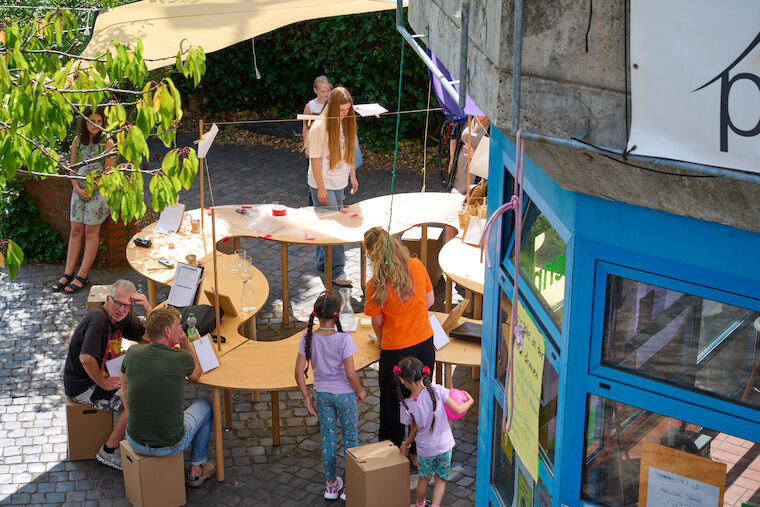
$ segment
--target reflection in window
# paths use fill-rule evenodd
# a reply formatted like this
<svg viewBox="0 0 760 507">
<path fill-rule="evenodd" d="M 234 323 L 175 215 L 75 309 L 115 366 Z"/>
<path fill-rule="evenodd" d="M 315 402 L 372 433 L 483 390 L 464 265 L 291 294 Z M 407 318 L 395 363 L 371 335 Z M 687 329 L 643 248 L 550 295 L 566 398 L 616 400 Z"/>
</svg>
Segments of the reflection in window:
<svg viewBox="0 0 760 507">
<path fill-rule="evenodd" d="M 689 423 L 596 396 L 589 395 L 587 409 L 587 427 L 582 480 L 582 497 L 601 505 L 620 506 L 635 506 L 638 501 L 642 445 L 645 441 L 726 464 L 727 472 L 723 506 L 740 506 L 744 503 L 755 505 L 760 503 L 760 474 L 756 468 L 759 464 L 760 444 L 715 431 L 699 425 Z"/>
<path fill-rule="evenodd" d="M 494 402 L 494 411 L 492 453 L 491 476 L 491 482 L 502 504 L 511 506 L 514 494 L 514 450 L 510 442 L 503 431 L 502 421 L 503 413 L 501 408 L 498 404 Z"/>
<path fill-rule="evenodd" d="M 528 202 L 525 209 L 519 261 L 521 274 L 524 280 L 528 281 L 531 289 L 547 312 L 559 330 L 561 330 L 564 299 L 566 244 L 544 216 L 532 202 Z"/>
<path fill-rule="evenodd" d="M 760 405 L 760 340 L 760 312 L 755 311 L 608 274 L 605 319 L 603 360 L 608 364 L 634 371 L 674 383 L 687 386 L 751 404 Z"/>
<path fill-rule="evenodd" d="M 554 459 L 556 428 L 557 402 L 558 394 L 559 376 L 549 360 L 546 353 L 544 360 L 542 383 L 542 389 L 539 410 L 539 435 L 540 453 L 548 470 L 552 472 Z M 497 344 L 497 359 L 495 376 L 503 387 L 506 380 L 506 373 L 508 357 L 507 350 L 507 343 L 503 338 L 509 335 L 509 320 L 511 316 L 511 303 L 504 292 L 500 290 L 499 329 Z"/>
</svg>

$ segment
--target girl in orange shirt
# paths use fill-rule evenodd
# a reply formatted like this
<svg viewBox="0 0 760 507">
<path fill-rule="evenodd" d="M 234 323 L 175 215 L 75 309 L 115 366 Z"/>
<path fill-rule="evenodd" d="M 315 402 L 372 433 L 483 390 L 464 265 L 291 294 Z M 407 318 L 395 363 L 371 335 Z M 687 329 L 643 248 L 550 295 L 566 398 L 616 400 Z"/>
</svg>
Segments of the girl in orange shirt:
<svg viewBox="0 0 760 507">
<path fill-rule="evenodd" d="M 372 318 L 372 323 L 381 351 L 379 363 L 380 407 L 379 440 L 390 440 L 400 446 L 405 436 L 405 427 L 401 422 L 395 389 L 394 368 L 400 359 L 410 356 L 417 358 L 432 371 L 434 367 L 435 353 L 433 342 L 433 332 L 428 320 L 428 309 L 434 302 L 433 287 L 426 269 L 419 259 L 410 258 L 408 250 L 395 238 L 378 226 L 365 232 L 364 243 L 373 268 L 372 279 L 366 284 L 364 313 Z M 417 455 L 413 447 L 409 453 Z"/>
</svg>

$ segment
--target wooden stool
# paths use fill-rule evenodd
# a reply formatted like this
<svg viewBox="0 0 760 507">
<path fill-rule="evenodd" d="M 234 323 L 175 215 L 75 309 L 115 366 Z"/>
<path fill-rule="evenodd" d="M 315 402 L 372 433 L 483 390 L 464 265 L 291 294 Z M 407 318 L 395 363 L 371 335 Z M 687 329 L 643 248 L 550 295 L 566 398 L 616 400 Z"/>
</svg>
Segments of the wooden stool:
<svg viewBox="0 0 760 507">
<path fill-rule="evenodd" d="M 120 445 L 122 461 L 124 485 L 127 499 L 136 507 L 149 507 L 153 506 L 168 507 L 180 506 L 186 504 L 186 497 L 184 471 L 184 459 L 182 451 L 172 456 L 162 457 L 145 456 L 136 453 L 126 440 L 121 441 Z"/>
<path fill-rule="evenodd" d="M 102 411 L 86 405 L 78 403 L 66 398 L 66 411 L 69 461 L 95 459 L 96 455 L 100 448 L 106 441 L 113 430 L 113 413 L 108 411 Z"/>
<path fill-rule="evenodd" d="M 88 297 L 87 306 L 88 310 L 92 309 L 102 303 L 105 303 L 106 299 L 110 292 L 112 285 L 92 285 Z"/>
</svg>

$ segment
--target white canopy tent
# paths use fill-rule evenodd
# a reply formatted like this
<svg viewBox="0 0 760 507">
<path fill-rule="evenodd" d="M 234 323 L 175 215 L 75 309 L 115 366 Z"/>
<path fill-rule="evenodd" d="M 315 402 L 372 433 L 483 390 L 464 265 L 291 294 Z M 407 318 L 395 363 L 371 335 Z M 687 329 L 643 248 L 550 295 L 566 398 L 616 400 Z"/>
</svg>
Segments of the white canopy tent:
<svg viewBox="0 0 760 507">
<path fill-rule="evenodd" d="M 143 56 L 150 71 L 174 63 L 181 40 L 186 39 L 184 48 L 201 46 L 206 53 L 219 50 L 234 44 L 263 34 L 284 26 L 301 21 L 335 16 L 388 10 L 396 8 L 396 0 L 333 0 L 329 2 L 322 0 L 144 0 L 101 11 L 97 16 L 91 40 L 81 55 L 90 58 L 110 47 L 112 39 L 127 44 L 138 38 L 142 40 L 144 47 Z"/>
</svg>

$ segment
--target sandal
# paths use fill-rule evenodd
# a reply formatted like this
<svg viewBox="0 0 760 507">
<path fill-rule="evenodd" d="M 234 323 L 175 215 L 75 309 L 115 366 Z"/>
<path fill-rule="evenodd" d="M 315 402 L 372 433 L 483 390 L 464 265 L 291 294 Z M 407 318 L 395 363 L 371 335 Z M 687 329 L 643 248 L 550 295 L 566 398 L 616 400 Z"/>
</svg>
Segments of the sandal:
<svg viewBox="0 0 760 507">
<path fill-rule="evenodd" d="M 79 291 L 85 287 L 89 282 L 89 278 L 87 277 L 83 278 L 77 275 L 76 274 L 73 278 L 81 283 L 83 285 L 74 285 L 74 281 L 69 282 L 64 289 L 64 292 L 71 294 L 75 293 Z"/>
<path fill-rule="evenodd" d="M 56 281 L 50 288 L 55 292 L 59 292 L 63 290 L 71 281 L 74 277 L 74 274 L 67 274 L 65 273 L 59 277 L 65 279 L 65 282 Z"/>
<path fill-rule="evenodd" d="M 196 488 L 200 486 L 204 483 L 206 479 L 211 478 L 215 474 L 216 470 L 214 463 L 210 461 L 207 461 L 202 464 L 202 475 L 198 476 L 191 476 L 188 471 L 186 475 L 185 479 L 187 486 L 191 487 Z"/>
</svg>

